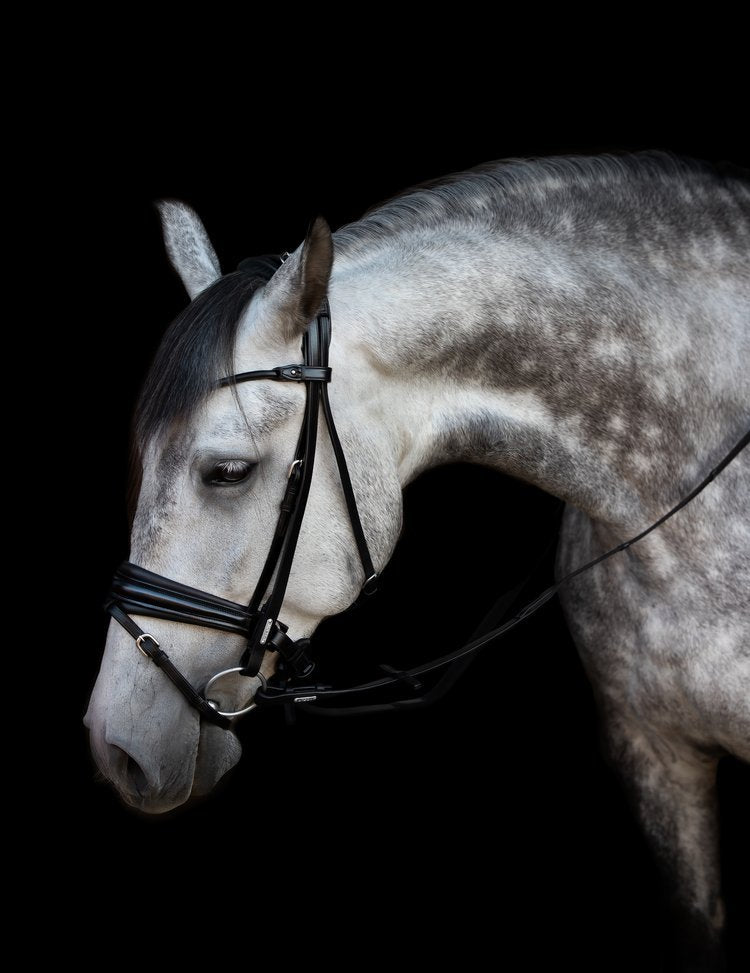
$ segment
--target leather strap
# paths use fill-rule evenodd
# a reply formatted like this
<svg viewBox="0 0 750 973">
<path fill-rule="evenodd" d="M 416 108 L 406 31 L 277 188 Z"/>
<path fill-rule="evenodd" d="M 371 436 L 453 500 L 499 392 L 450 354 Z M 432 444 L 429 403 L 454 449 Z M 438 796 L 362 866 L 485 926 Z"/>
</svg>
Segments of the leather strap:
<svg viewBox="0 0 750 973">
<path fill-rule="evenodd" d="M 286 590 L 311 484 L 315 458 L 321 385 L 316 379 L 306 383 L 306 400 L 301 433 L 292 467 L 292 474 L 284 499 L 274 538 L 250 604 L 252 609 L 265 597 L 265 601 L 258 613 L 255 625 L 250 635 L 248 646 L 241 661 L 243 675 L 254 676 L 258 672 L 268 645 L 268 637 L 276 624 Z M 319 319 L 315 320 L 303 337 L 303 354 L 306 365 L 321 368 Z"/>
<path fill-rule="evenodd" d="M 359 514 L 357 503 L 342 445 L 339 438 L 332 414 L 329 400 L 327 386 L 322 387 L 322 403 L 324 415 L 338 467 L 341 485 L 348 511 L 351 525 L 363 570 L 365 581 L 361 591 L 367 595 L 371 595 L 377 590 L 378 576 L 373 564 Z"/>
<path fill-rule="evenodd" d="M 362 592 L 367 595 L 373 594 L 377 588 L 378 577 L 371 558 L 347 464 L 345 454 L 334 421 L 328 394 L 328 387 L 324 385 L 321 391 L 321 397 L 323 412 L 337 464 L 341 484 L 355 541 L 357 547 L 365 578 Z M 331 340 L 331 318 L 327 300 L 318 318 L 318 324 L 322 331 L 322 345 L 325 365 L 328 365 L 328 351 Z"/>
<path fill-rule="evenodd" d="M 570 572 L 541 593 L 508 620 L 491 628 L 500 613 L 499 606 L 506 595 L 492 609 L 469 643 L 449 653 L 406 671 L 400 671 L 395 675 L 341 689 L 321 685 L 275 686 L 271 684 L 256 693 L 254 700 L 259 709 L 264 706 L 293 705 L 307 712 L 327 716 L 346 716 L 407 709 L 427 705 L 442 697 L 479 651 L 533 615 L 565 585 L 578 576 L 637 543 L 668 520 L 698 496 L 750 443 L 749 429 L 735 445 L 698 485 L 662 516 L 638 534 Z M 410 679 L 416 679 L 446 667 L 452 667 L 448 677 L 423 696 L 349 707 L 337 705 L 339 701 L 348 697 L 355 698 L 388 688 L 403 686 Z M 328 698 L 337 702 L 336 707 L 327 707 L 323 704 Z"/>
<path fill-rule="evenodd" d="M 208 627 L 242 635 L 247 637 L 253 620 L 248 608 L 211 594 L 188 586 L 164 577 L 129 562 L 125 562 L 116 569 L 110 593 L 110 604 L 117 604 L 124 612 Z"/>
<path fill-rule="evenodd" d="M 231 724 L 228 718 L 219 714 L 182 674 L 160 647 L 158 642 L 153 636 L 142 629 L 115 603 L 110 603 L 108 607 L 109 612 L 134 639 L 139 650 L 156 664 L 173 683 L 189 703 L 200 712 L 201 716 L 226 730 Z"/>
<path fill-rule="evenodd" d="M 327 367 L 305 365 L 301 364 L 291 364 L 270 369 L 245 372 L 223 378 L 217 382 L 217 387 L 225 387 L 249 381 L 264 380 L 304 382 L 322 382 L 327 383 L 331 381 L 331 369 Z"/>
</svg>

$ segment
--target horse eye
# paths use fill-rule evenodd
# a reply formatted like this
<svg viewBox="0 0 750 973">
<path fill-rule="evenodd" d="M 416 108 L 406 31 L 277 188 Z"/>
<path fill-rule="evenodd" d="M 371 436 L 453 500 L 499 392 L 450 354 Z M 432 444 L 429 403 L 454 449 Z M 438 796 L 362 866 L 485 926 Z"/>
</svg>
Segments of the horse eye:
<svg viewBox="0 0 750 973">
<path fill-rule="evenodd" d="M 219 484 L 233 484 L 241 482 L 247 478 L 253 468 L 253 464 L 240 460 L 227 460 L 219 462 L 215 465 L 209 477 L 209 482 L 214 485 Z"/>
</svg>

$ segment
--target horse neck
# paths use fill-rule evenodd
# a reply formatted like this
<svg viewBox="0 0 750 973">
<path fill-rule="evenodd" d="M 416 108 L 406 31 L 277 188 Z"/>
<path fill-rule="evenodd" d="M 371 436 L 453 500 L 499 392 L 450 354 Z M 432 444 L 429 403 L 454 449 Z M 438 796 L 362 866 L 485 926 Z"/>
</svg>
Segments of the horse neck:
<svg viewBox="0 0 750 973">
<path fill-rule="evenodd" d="M 404 484 L 429 467 L 452 461 L 480 463 L 519 477 L 579 507 L 599 522 L 626 527 L 639 524 L 648 512 L 657 511 L 706 465 L 701 449 L 734 432 L 704 419 L 716 384 L 738 388 L 737 415 L 742 408 L 741 380 L 727 377 L 726 364 L 715 356 L 716 339 L 705 348 L 683 329 L 697 297 L 684 281 L 689 297 L 680 298 L 682 281 L 669 288 L 650 283 L 636 259 L 590 247 L 583 241 L 526 241 L 463 226 L 379 245 L 356 255 L 338 254 L 331 289 L 334 326 L 343 325 L 345 345 L 363 350 L 371 366 L 369 395 L 376 395 L 397 450 L 400 477 Z M 675 362 L 675 347 L 691 349 Z"/>
</svg>

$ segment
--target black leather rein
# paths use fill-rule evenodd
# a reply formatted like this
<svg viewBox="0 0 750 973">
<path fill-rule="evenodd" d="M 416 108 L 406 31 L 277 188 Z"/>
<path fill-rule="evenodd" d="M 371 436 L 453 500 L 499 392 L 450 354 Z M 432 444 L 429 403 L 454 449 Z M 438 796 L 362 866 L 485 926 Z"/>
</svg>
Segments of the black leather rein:
<svg viewBox="0 0 750 973">
<path fill-rule="evenodd" d="M 303 363 L 242 373 L 220 380 L 219 388 L 256 380 L 304 382 L 307 398 L 302 425 L 274 535 L 261 575 L 247 607 L 171 580 L 126 561 L 116 571 L 105 610 L 133 637 L 139 650 L 159 667 L 204 719 L 228 729 L 231 719 L 257 707 L 282 705 L 324 715 L 344 715 L 410 708 L 435 702 L 449 689 L 482 647 L 516 626 L 543 606 L 565 583 L 641 540 L 693 500 L 750 443 L 750 430 L 690 493 L 643 531 L 573 571 L 549 587 L 506 622 L 497 625 L 509 605 L 505 596 L 495 605 L 467 645 L 404 672 L 382 665 L 385 676 L 362 684 L 339 689 L 309 682 L 315 666 L 308 654 L 310 639 L 291 640 L 287 634 L 288 627 L 277 618 L 283 603 L 313 475 L 319 413 L 322 409 L 339 472 L 341 486 L 364 574 L 363 593 L 373 592 L 377 578 L 359 515 L 344 452 L 335 427 L 328 396 L 331 369 L 327 363 L 332 329 L 327 301 L 302 339 Z M 215 674 L 199 692 L 173 664 L 154 637 L 132 620 L 132 614 L 212 628 L 246 637 L 248 643 L 238 666 Z M 229 673 L 258 677 L 266 650 L 279 653 L 278 676 L 271 685 L 262 677 L 252 705 L 235 712 L 221 712 L 207 694 L 214 682 Z M 391 687 L 409 690 L 411 697 L 342 708 L 338 702 L 346 698 L 356 698 Z M 266 257 L 244 262 L 239 269 L 251 269 L 269 279 L 282 260 Z M 447 669 L 437 684 L 421 695 L 421 677 L 439 669 Z M 335 707 L 320 705 L 326 700 L 336 700 Z"/>
</svg>

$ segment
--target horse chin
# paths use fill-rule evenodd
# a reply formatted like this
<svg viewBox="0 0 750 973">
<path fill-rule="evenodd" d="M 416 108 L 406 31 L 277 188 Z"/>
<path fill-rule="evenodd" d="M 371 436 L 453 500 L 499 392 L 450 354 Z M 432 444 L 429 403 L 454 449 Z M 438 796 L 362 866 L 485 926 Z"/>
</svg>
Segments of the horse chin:
<svg viewBox="0 0 750 973">
<path fill-rule="evenodd" d="M 224 775 L 238 763 L 242 752 L 241 744 L 233 732 L 211 724 L 202 726 L 200 736 L 191 793 L 189 797 L 199 797 L 207 795 Z"/>
</svg>

